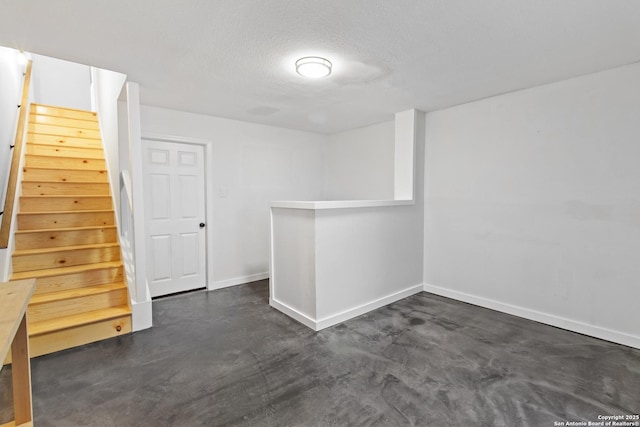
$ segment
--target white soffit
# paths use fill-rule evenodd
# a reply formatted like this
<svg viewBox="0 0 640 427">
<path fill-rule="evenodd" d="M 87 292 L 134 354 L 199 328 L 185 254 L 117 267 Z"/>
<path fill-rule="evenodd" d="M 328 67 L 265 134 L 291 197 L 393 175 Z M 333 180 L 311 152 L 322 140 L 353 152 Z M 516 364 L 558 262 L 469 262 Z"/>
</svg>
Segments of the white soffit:
<svg viewBox="0 0 640 427">
<path fill-rule="evenodd" d="M 393 118 L 395 112 L 414 108 L 429 111 L 520 89 L 600 71 L 640 60 L 640 1 L 634 0 L 323 0 L 220 0 L 214 1 L 132 0 L 0 0 L 0 45 L 123 72 L 141 85 L 141 100 L 144 104 L 316 132 L 333 133 Z M 334 64 L 331 77 L 310 81 L 295 74 L 295 60 L 312 54 L 329 59 Z"/>
</svg>

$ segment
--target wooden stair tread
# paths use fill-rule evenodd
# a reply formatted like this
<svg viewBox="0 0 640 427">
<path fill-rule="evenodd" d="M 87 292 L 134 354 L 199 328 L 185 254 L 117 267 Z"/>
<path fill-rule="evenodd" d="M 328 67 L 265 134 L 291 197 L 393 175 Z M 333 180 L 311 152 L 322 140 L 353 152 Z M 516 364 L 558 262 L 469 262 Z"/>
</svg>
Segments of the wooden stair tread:
<svg viewBox="0 0 640 427">
<path fill-rule="evenodd" d="M 71 147 L 84 150 L 91 150 L 103 153 L 103 148 L 99 146 L 97 140 L 89 138 L 75 137 L 70 137 L 50 135 L 34 133 L 27 133 L 28 144 L 38 146 L 56 147 L 60 148 Z M 48 154 L 37 154 L 40 155 L 50 155 Z"/>
<path fill-rule="evenodd" d="M 93 155 L 93 157 L 87 156 L 72 156 L 51 154 L 47 155 L 39 154 L 25 154 L 25 167 L 30 168 L 43 168 L 57 170 L 64 170 L 71 169 L 81 171 L 87 171 L 106 170 L 106 160 L 103 158 L 99 158 Z"/>
<path fill-rule="evenodd" d="M 77 137 L 83 137 L 81 138 L 101 140 L 100 129 L 84 129 L 72 126 L 61 126 L 50 124 L 43 124 L 32 121 L 29 121 L 28 126 L 28 132 L 37 135 L 49 135 Z"/>
<path fill-rule="evenodd" d="M 53 111 L 60 110 L 70 112 L 75 112 L 90 116 L 97 121 L 97 113 L 87 110 L 78 109 L 69 107 L 60 106 L 56 106 L 48 104 L 38 103 L 31 103 L 31 107 L 32 107 L 31 111 L 37 111 L 37 115 L 38 114 L 46 115 L 45 110 Z"/>
<path fill-rule="evenodd" d="M 111 195 L 91 195 L 85 196 L 63 195 L 29 195 L 20 197 L 20 207 L 21 213 L 27 213 L 32 212 L 43 213 L 47 212 L 54 213 L 58 213 L 71 211 L 76 212 L 89 212 L 97 210 L 109 210 L 113 205 Z"/>
<path fill-rule="evenodd" d="M 23 195 L 19 197 L 24 198 L 33 198 L 37 199 L 48 198 L 56 199 L 83 198 L 111 198 L 111 196 L 109 195 L 88 194 L 84 195 L 80 194 L 79 195 L 75 194 L 73 195 Z"/>
<path fill-rule="evenodd" d="M 122 282 L 116 282 L 107 284 L 97 285 L 55 292 L 51 292 L 33 295 L 29 304 L 32 305 L 42 304 L 50 302 L 77 298 L 105 293 L 126 288 L 126 285 Z"/>
<path fill-rule="evenodd" d="M 83 212 L 101 209 L 109 209 L 113 208 L 113 201 L 111 195 L 73 195 L 69 194 L 61 195 L 58 194 L 54 195 L 20 195 L 20 212 L 55 212 L 66 211 Z"/>
<path fill-rule="evenodd" d="M 22 213 L 33 212 L 61 212 L 61 210 L 56 210 L 56 203 L 61 204 L 65 207 L 65 203 L 71 203 L 71 206 L 66 205 L 65 211 L 70 209 L 70 207 L 74 207 L 73 212 L 97 210 L 95 208 L 105 208 L 112 207 L 112 199 L 111 195 L 103 194 L 49 194 L 44 195 L 37 194 L 33 195 L 20 195 Z M 79 205 L 77 209 L 73 206 L 82 204 L 90 204 L 90 207 L 84 206 L 86 208 L 81 210 Z M 42 201 L 49 198 L 50 205 Z M 51 210 L 42 211 L 42 209 L 49 209 L 51 206 Z"/>
<path fill-rule="evenodd" d="M 61 168 L 57 168 L 53 165 L 50 165 L 45 167 L 37 166 L 25 166 L 25 169 L 34 170 L 38 170 L 55 171 L 60 170 L 64 171 L 68 171 L 68 169 Z M 73 171 L 80 172 L 107 172 L 107 168 L 101 168 L 99 169 L 75 170 Z"/>
<path fill-rule="evenodd" d="M 118 241 L 118 233 L 115 225 L 104 225 L 86 226 L 81 222 L 74 224 L 65 225 L 65 228 L 50 228 L 45 223 L 42 228 L 36 228 L 24 230 L 15 233 L 15 250 L 60 247 L 86 245 L 97 243 L 114 243 Z"/>
<path fill-rule="evenodd" d="M 66 154 L 58 154 L 61 152 L 53 152 L 55 153 L 39 154 L 33 154 L 25 153 L 25 160 L 39 160 L 54 161 L 61 160 L 74 161 L 85 160 L 77 156 L 70 156 Z M 105 160 L 104 157 L 100 158 L 92 157 L 93 158 L 89 158 L 85 159 L 93 161 Z M 89 148 L 87 149 L 98 151 L 103 151 L 95 148 Z"/>
<path fill-rule="evenodd" d="M 87 184 L 87 182 L 85 181 L 72 181 L 68 180 L 63 182 L 55 180 L 38 180 L 36 181 L 28 181 L 29 183 L 34 184 L 40 183 L 45 184 Z M 90 183 L 93 184 L 103 184 L 101 183 Z"/>
<path fill-rule="evenodd" d="M 53 151 L 52 153 L 40 154 L 33 154 L 25 153 L 25 156 L 36 157 L 53 157 L 57 159 L 63 159 L 65 158 L 73 160 L 77 160 L 79 158 L 75 156 L 70 156 L 67 154 L 60 154 L 66 152 L 62 151 Z M 86 152 L 96 154 L 105 152 L 101 147 L 72 147 L 85 150 L 92 150 Z M 37 142 L 29 142 L 29 145 L 33 146 L 36 145 L 41 145 L 49 147 L 52 145 L 48 144 L 41 144 Z M 101 157 L 92 157 L 92 159 L 105 159 L 104 155 Z M 66 147 L 60 147 L 54 146 L 61 149 Z"/>
<path fill-rule="evenodd" d="M 127 305 L 108 308 L 51 319 L 45 321 L 30 323 L 28 328 L 30 337 L 60 330 L 67 329 L 81 325 L 89 324 L 105 320 L 131 315 L 131 310 Z"/>
<path fill-rule="evenodd" d="M 60 181 L 31 181 L 22 183 L 22 196 L 47 195 L 64 195 L 71 196 L 79 194 L 90 195 L 98 195 L 109 196 L 112 194 L 110 184 L 107 182 L 96 183 L 98 182 L 66 181 L 62 182 L 62 186 Z"/>
<path fill-rule="evenodd" d="M 115 242 L 109 243 L 99 243 L 84 245 L 68 246 L 54 247 L 50 248 L 30 249 L 16 250 L 13 252 L 13 256 L 20 256 L 36 254 L 42 254 L 76 250 L 91 249 L 108 248 L 115 247 L 119 247 L 119 243 Z"/>
<path fill-rule="evenodd" d="M 59 199 L 68 199 L 72 198 L 76 199 L 83 198 L 95 199 L 100 198 L 106 198 L 111 199 L 111 194 L 27 194 L 19 196 L 22 199 L 42 199 L 46 198 Z M 22 213 L 27 213 L 26 211 Z"/>
<path fill-rule="evenodd" d="M 66 117 L 59 115 L 41 114 L 37 112 L 31 111 L 29 115 L 29 119 L 31 123 L 45 124 L 83 129 L 99 130 L 99 124 L 97 120 L 92 119 L 78 118 Z"/>
<path fill-rule="evenodd" d="M 42 158 L 43 159 L 53 159 L 57 160 L 61 159 L 66 160 L 75 161 L 80 159 L 80 157 L 75 157 L 63 154 L 62 155 L 55 153 L 51 154 L 25 154 L 25 158 L 30 159 Z M 102 151 L 101 149 L 97 148 L 86 148 L 91 150 Z M 89 160 L 104 160 L 104 158 L 92 158 Z"/>
<path fill-rule="evenodd" d="M 63 187 L 59 182 L 48 183 L 44 182 L 25 182 L 23 185 L 23 191 L 22 196 L 49 196 L 58 195 L 71 197 L 78 194 L 80 197 L 89 195 L 100 196 L 111 196 L 110 187 L 108 183 L 84 183 L 72 182 L 74 183 L 65 182 Z"/>
<path fill-rule="evenodd" d="M 23 170 L 22 182 L 28 182 L 48 180 L 62 182 L 70 181 L 81 182 L 96 182 L 105 183 L 109 182 L 109 177 L 106 169 L 102 170 L 85 170 L 63 169 L 42 168 L 34 167 L 25 167 Z"/>
<path fill-rule="evenodd" d="M 18 215 L 41 215 L 62 214 L 73 214 L 78 212 L 82 212 L 84 213 L 88 212 L 101 213 L 111 213 L 115 211 L 112 209 L 104 209 L 100 210 L 96 210 L 66 211 L 49 211 L 27 212 L 19 212 Z M 71 197 L 73 196 L 68 196 Z"/>
<path fill-rule="evenodd" d="M 96 270 L 112 268 L 117 268 L 123 266 L 122 261 L 107 261 L 109 262 L 104 262 L 81 265 L 54 268 L 22 272 L 13 273 L 10 280 L 18 280 L 26 278 L 35 278 L 55 276 L 76 273 L 91 270 Z"/>
<path fill-rule="evenodd" d="M 66 137 L 69 141 L 64 140 L 51 135 L 32 135 L 30 140 L 27 140 L 26 155 L 39 156 L 64 157 L 72 159 L 83 158 L 98 159 L 105 160 L 104 152 L 102 147 L 96 145 L 102 141 L 98 140 L 88 140 L 77 138 Z"/>
<path fill-rule="evenodd" d="M 59 228 L 66 228 L 87 225 L 102 226 L 115 224 L 115 213 L 113 209 L 107 210 L 86 210 L 66 211 L 32 212 L 22 212 L 17 214 L 18 222 L 18 228 L 24 230 Z"/>
<path fill-rule="evenodd" d="M 71 231 L 92 230 L 105 229 L 107 228 L 112 229 L 117 227 L 114 225 L 106 225 L 102 226 L 92 226 L 76 227 L 58 228 L 40 229 L 20 230 L 16 230 L 14 234 L 26 234 L 37 233 L 58 232 Z"/>
</svg>

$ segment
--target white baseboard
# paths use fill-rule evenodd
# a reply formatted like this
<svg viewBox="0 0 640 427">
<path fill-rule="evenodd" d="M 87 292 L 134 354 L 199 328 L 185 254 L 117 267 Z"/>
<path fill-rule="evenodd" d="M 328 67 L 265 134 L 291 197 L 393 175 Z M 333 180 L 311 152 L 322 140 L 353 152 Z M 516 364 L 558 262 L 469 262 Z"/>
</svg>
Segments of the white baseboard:
<svg viewBox="0 0 640 427">
<path fill-rule="evenodd" d="M 564 329 L 571 331 L 640 349 L 640 336 L 632 335 L 566 318 L 550 314 L 481 297 L 433 285 L 425 284 L 423 291 L 468 303 L 502 312 Z"/>
<path fill-rule="evenodd" d="M 423 284 L 418 284 L 394 293 L 354 307 L 336 314 L 325 317 L 319 320 L 310 317 L 302 313 L 282 302 L 272 298 L 270 300 L 270 305 L 280 311 L 316 331 L 338 324 L 371 311 L 412 295 L 423 291 Z"/>
<path fill-rule="evenodd" d="M 345 321 L 392 303 L 422 291 L 424 290 L 422 284 L 413 286 L 383 297 L 354 307 L 344 311 L 324 318 L 316 321 L 316 331 L 326 328 Z"/>
<path fill-rule="evenodd" d="M 312 318 L 300 312 L 284 303 L 279 301 L 274 298 L 270 298 L 269 301 L 270 306 L 278 310 L 308 327 L 312 329 L 317 331 L 316 324 L 317 322 Z"/>
<path fill-rule="evenodd" d="M 146 329 L 152 327 L 152 300 L 140 302 L 139 303 L 133 302 L 131 303 L 132 311 L 132 331 L 134 332 Z"/>
<path fill-rule="evenodd" d="M 208 286 L 208 290 L 214 290 L 248 283 L 269 278 L 269 272 L 264 272 L 255 274 L 228 279 L 220 281 L 215 281 Z"/>
</svg>

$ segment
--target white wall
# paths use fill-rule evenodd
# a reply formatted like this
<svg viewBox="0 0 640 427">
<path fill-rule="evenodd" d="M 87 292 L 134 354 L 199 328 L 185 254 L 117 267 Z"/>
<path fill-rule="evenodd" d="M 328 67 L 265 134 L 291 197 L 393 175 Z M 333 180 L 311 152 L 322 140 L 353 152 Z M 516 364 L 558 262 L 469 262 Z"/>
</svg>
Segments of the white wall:
<svg viewBox="0 0 640 427">
<path fill-rule="evenodd" d="M 266 277 L 269 269 L 269 203 L 274 200 L 323 200 L 323 146 L 327 140 L 327 136 L 298 131 L 146 106 L 141 106 L 141 126 L 143 135 L 149 133 L 198 138 L 212 141 L 214 166 L 209 184 L 213 186 L 214 199 L 213 218 L 213 240 L 208 243 L 213 261 L 213 287 L 227 286 L 249 280 Z"/>
<path fill-rule="evenodd" d="M 434 292 L 640 348 L 640 323 L 637 319 L 640 281 L 640 63 L 616 69 L 488 99 L 427 114 L 426 130 L 425 289 Z"/>
<path fill-rule="evenodd" d="M 6 188 L 12 153 L 10 146 L 14 144 L 19 109 L 17 107 L 20 103 L 22 94 L 23 80 L 23 74 L 26 64 L 20 62 L 20 52 L 16 50 L 0 46 L 0 187 L 0 206 L 4 206 Z"/>
<path fill-rule="evenodd" d="M 0 46 L 0 211 L 4 208 L 5 198 L 13 152 L 10 146 L 14 144 L 19 111 L 17 107 L 21 101 L 23 82 L 23 74 L 26 64 L 19 51 Z M 12 249 L 10 240 L 8 249 L 0 249 L 0 281 L 8 280 L 11 268 L 10 263 Z"/>
<path fill-rule="evenodd" d="M 325 191 L 328 200 L 390 200 L 394 198 L 394 120 L 331 135 L 326 145 Z"/>
<path fill-rule="evenodd" d="M 316 212 L 316 241 L 317 263 L 316 268 L 317 307 L 316 317 L 323 328 L 388 304 L 422 290 L 422 260 L 423 256 L 422 203 L 418 202 L 414 205 L 349 209 L 320 210 Z"/>
<path fill-rule="evenodd" d="M 144 200 L 142 145 L 139 93 L 139 85 L 134 82 L 126 82 L 117 103 L 119 135 L 119 171 L 123 174 L 119 192 L 121 210 L 117 213 L 120 217 L 120 240 L 126 277 L 132 299 L 132 327 L 133 331 L 144 329 L 152 326 L 152 303 L 146 276 L 146 250 Z"/>
<path fill-rule="evenodd" d="M 33 66 L 32 76 L 33 92 L 33 102 L 42 104 L 58 106 L 83 110 L 91 110 L 91 96 L 90 92 L 91 78 L 89 66 L 75 63 L 40 55 L 32 54 Z"/>
<path fill-rule="evenodd" d="M 119 135 L 118 116 L 118 97 L 119 97 L 126 79 L 126 75 L 117 72 L 91 67 L 91 74 L 93 83 L 92 88 L 92 96 L 100 124 L 102 138 L 109 175 L 112 195 L 119 195 L 119 144 L 118 139 Z M 115 197 L 114 201 L 115 205 L 115 211 L 120 213 L 119 197 Z"/>
<path fill-rule="evenodd" d="M 270 302 L 271 306 L 283 305 L 299 314 L 299 320 L 316 330 L 317 311 L 316 262 L 316 210 L 308 209 L 288 209 L 272 207 L 271 214 L 272 237 L 270 283 Z"/>
</svg>

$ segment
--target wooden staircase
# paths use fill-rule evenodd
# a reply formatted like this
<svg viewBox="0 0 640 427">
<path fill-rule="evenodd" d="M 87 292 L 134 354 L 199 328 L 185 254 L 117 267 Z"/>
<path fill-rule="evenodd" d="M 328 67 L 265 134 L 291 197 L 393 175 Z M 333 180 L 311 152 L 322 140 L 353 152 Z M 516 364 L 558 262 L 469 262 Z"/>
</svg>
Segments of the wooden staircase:
<svg viewBox="0 0 640 427">
<path fill-rule="evenodd" d="M 31 355 L 37 356 L 131 332 L 131 313 L 127 288 L 124 279 L 108 177 L 96 113 L 51 106 L 31 104 L 22 185 L 22 192 L 15 236 L 15 251 L 12 256 L 13 272 L 11 280 L 36 278 L 36 289 L 27 310 Z"/>
</svg>

